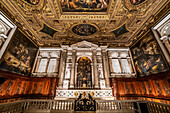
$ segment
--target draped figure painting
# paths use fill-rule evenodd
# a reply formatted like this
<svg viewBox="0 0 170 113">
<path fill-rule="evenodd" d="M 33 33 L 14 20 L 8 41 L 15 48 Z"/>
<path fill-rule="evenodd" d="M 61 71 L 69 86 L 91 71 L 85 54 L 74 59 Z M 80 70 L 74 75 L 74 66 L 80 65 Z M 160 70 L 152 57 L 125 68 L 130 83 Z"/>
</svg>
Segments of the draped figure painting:
<svg viewBox="0 0 170 113">
<path fill-rule="evenodd" d="M 3 70 L 13 72 L 20 74 L 28 75 L 32 72 L 31 71 L 33 65 L 34 59 L 36 55 L 37 51 L 37 47 L 23 34 L 18 30 L 17 30 L 14 36 L 8 49 L 5 53 L 0 63 L 0 70 Z"/>
<path fill-rule="evenodd" d="M 134 60 L 135 67 L 139 76 L 142 76 L 147 75 L 164 71 L 168 70 L 168 67 L 162 55 L 158 45 L 151 32 L 150 32 L 147 34 L 131 48 L 132 55 Z"/>
<path fill-rule="evenodd" d="M 91 62 L 90 59 L 86 57 L 82 57 L 78 60 L 77 75 L 77 88 L 91 88 L 92 86 L 92 77 L 91 68 L 91 64 L 90 66 Z"/>
<path fill-rule="evenodd" d="M 106 12 L 109 2 L 109 0 L 60 0 L 61 5 L 63 12 Z"/>
<path fill-rule="evenodd" d="M 131 4 L 134 5 L 138 5 L 144 2 L 146 0 L 130 0 Z"/>
</svg>

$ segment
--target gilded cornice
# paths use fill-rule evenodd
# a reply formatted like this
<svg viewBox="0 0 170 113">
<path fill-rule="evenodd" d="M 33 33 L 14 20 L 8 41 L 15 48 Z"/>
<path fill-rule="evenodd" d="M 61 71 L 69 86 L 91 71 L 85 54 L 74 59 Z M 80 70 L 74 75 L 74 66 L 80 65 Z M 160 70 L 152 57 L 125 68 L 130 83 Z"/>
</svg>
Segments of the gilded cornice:
<svg viewBox="0 0 170 113">
<path fill-rule="evenodd" d="M 61 7 L 60 0 L 40 0 L 38 2 L 31 4 L 25 0 L 1 0 L 1 10 L 7 9 L 10 15 L 21 29 L 29 35 L 35 43 L 36 42 L 39 46 L 47 45 L 52 46 L 64 44 L 71 44 L 75 43 L 79 41 L 86 40 L 100 45 L 119 46 L 129 46 L 140 37 L 142 33 L 146 31 L 150 25 L 156 21 L 155 17 L 161 12 L 163 16 L 164 13 L 160 10 L 168 10 L 167 5 L 168 7 L 169 0 L 145 0 L 141 3 L 136 5 L 131 4 L 130 0 L 110 0 L 106 12 L 63 12 Z M 85 36 L 80 36 L 76 35 L 71 31 L 74 25 L 83 24 L 89 24 L 95 26 L 98 32 L 93 35 Z M 55 34 L 50 36 L 48 33 L 41 32 L 45 24 L 49 28 L 57 31 Z M 116 36 L 114 33 L 117 31 L 121 31 L 120 27 L 125 24 L 124 30 L 127 32 L 120 33 Z"/>
</svg>

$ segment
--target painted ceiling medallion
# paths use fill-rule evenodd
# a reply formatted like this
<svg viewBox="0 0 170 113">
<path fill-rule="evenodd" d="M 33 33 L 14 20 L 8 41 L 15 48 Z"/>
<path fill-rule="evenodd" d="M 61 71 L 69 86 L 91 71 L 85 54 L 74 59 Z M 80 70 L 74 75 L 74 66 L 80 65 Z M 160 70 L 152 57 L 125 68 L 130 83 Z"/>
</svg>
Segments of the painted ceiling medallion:
<svg viewBox="0 0 170 113">
<path fill-rule="evenodd" d="M 97 28 L 95 26 L 88 24 L 79 24 L 75 26 L 72 28 L 72 30 L 73 32 L 78 35 L 83 36 L 88 36 L 93 34 L 97 32 Z"/>
<path fill-rule="evenodd" d="M 71 1 L 64 0 L 60 0 L 60 2 L 63 12 L 106 12 L 106 11 L 108 7 L 109 1 L 111 0 L 69 0 Z"/>
<path fill-rule="evenodd" d="M 27 2 L 31 4 L 32 5 L 36 5 L 41 1 L 39 0 L 24 0 Z"/>
<path fill-rule="evenodd" d="M 147 0 L 130 0 L 131 4 L 134 5 L 138 5 L 144 2 L 145 1 Z"/>
<path fill-rule="evenodd" d="M 127 9 L 130 10 L 139 10 L 137 9 L 145 8 L 150 4 L 152 0 L 124 0 L 124 3 L 126 4 L 124 4 Z"/>
</svg>

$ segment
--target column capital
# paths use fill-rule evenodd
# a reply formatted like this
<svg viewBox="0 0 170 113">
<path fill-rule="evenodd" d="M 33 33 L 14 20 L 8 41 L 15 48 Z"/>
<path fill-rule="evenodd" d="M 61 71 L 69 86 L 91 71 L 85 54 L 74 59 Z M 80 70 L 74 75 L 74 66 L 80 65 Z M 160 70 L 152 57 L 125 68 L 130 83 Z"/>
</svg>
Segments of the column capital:
<svg viewBox="0 0 170 113">
<path fill-rule="evenodd" d="M 65 50 L 69 48 L 69 46 L 67 45 L 61 45 L 62 50 Z"/>
<path fill-rule="evenodd" d="M 168 36 L 163 36 L 159 39 L 161 40 L 168 39 Z"/>
</svg>

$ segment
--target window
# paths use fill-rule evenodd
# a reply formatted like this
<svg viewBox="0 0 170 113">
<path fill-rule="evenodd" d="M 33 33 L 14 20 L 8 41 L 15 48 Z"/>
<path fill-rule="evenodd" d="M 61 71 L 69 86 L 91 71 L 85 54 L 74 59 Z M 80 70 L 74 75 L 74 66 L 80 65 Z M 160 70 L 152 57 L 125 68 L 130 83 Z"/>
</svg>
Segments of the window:
<svg viewBox="0 0 170 113">
<path fill-rule="evenodd" d="M 122 70 L 123 72 L 121 73 L 131 73 L 131 70 L 127 59 L 121 59 Z"/>
<path fill-rule="evenodd" d="M 50 61 L 48 67 L 47 73 L 54 72 L 55 72 L 56 66 L 56 59 L 50 59 Z"/>
<path fill-rule="evenodd" d="M 37 73 L 38 72 L 41 72 L 39 73 L 44 72 L 46 71 L 47 62 L 47 59 L 41 59 L 38 69 Z"/>
<path fill-rule="evenodd" d="M 120 64 L 118 59 L 112 59 L 113 72 L 116 73 L 121 73 L 121 71 Z"/>
</svg>

